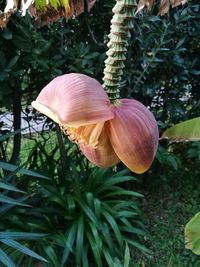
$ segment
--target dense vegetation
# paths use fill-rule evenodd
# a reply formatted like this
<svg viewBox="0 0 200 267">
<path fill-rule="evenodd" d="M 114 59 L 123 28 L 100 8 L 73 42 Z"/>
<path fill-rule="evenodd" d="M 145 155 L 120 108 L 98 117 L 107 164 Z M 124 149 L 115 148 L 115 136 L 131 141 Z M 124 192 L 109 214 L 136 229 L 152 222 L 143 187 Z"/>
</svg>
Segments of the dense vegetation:
<svg viewBox="0 0 200 267">
<path fill-rule="evenodd" d="M 23 18 L 16 14 L 11 18 L 7 28 L 0 30 L 0 113 L 2 117 L 9 112 L 13 114 L 13 129 L 8 128 L 2 118 L 0 122 L 0 203 L 0 265 L 7 266 L 80 266 L 110 266 L 145 266 L 149 267 L 166 266 L 200 267 L 200 259 L 184 248 L 183 227 L 191 216 L 198 211 L 200 146 L 199 142 L 174 144 L 161 140 L 156 158 L 150 170 L 141 176 L 127 172 L 121 163 L 115 169 L 102 170 L 91 165 L 78 150 L 60 131 L 50 120 L 32 110 L 30 104 L 45 85 L 53 78 L 64 73 L 79 72 L 97 78 L 101 83 L 111 16 L 111 11 L 114 1 L 103 1 L 97 2 L 89 15 L 84 14 L 67 22 L 61 19 L 57 22 L 41 27 L 28 15 Z M 160 133 L 173 124 L 199 116 L 200 104 L 200 92 L 198 86 L 200 82 L 200 2 L 193 0 L 188 5 L 174 9 L 166 17 L 158 17 L 156 8 L 151 12 L 144 12 L 135 19 L 121 89 L 121 96 L 135 98 L 151 108 L 158 122 Z M 21 113 L 31 127 L 23 133 L 21 122 Z M 35 131 L 33 124 L 38 124 L 45 119 L 42 131 Z"/>
</svg>

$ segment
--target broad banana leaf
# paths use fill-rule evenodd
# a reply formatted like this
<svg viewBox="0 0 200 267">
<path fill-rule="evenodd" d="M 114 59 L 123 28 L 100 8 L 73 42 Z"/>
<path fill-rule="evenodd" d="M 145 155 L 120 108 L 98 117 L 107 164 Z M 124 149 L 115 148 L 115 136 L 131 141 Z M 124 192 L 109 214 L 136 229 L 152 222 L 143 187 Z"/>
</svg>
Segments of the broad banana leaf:
<svg viewBox="0 0 200 267">
<path fill-rule="evenodd" d="M 185 247 L 188 249 L 192 250 L 194 254 L 200 255 L 200 212 L 199 212 L 186 224 L 185 229 Z"/>
<path fill-rule="evenodd" d="M 96 0 L 25 0 L 27 1 L 21 0 L 7 0 L 7 3 L 3 13 L 0 10 L 0 27 L 4 28 L 7 24 L 10 16 L 18 10 L 20 10 L 23 17 L 27 11 L 40 22 L 44 24 L 58 20 L 61 17 L 65 17 L 67 20 L 73 16 L 77 16 L 81 14 L 84 10 L 86 4 L 88 12 L 92 7 Z"/>
<path fill-rule="evenodd" d="M 170 128 L 165 131 L 162 136 L 161 139 L 166 138 L 171 140 L 172 141 L 177 141 L 175 142 L 182 141 L 199 141 L 200 139 L 200 117 L 185 121 L 181 123 L 177 124 Z"/>
</svg>

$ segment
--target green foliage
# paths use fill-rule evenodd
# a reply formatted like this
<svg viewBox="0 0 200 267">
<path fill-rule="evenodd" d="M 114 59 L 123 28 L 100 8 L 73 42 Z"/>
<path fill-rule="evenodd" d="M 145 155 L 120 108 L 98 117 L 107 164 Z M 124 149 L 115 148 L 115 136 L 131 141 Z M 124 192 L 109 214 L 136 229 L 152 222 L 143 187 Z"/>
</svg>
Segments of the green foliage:
<svg viewBox="0 0 200 267">
<path fill-rule="evenodd" d="M 193 142 L 193 143 L 187 153 L 188 157 L 189 157 L 197 161 L 199 161 L 200 159 L 200 142 Z"/>
<path fill-rule="evenodd" d="M 29 150 L 29 157 L 26 166 L 38 167 L 42 172 L 46 171 L 50 178 L 32 171 L 8 163 L 0 162 L 0 166 L 8 173 L 8 178 L 4 177 L 0 186 L 5 192 L 0 200 L 5 203 L 1 217 L 0 228 L 5 237 L 5 229 L 8 239 L 2 238 L 2 251 L 14 262 L 32 264 L 43 259 L 49 261 L 42 266 L 63 266 L 76 264 L 80 266 L 117 266 L 118 262 L 128 265 L 129 258 L 127 245 L 148 255 L 149 251 L 142 243 L 145 231 L 141 221 L 141 213 L 135 200 L 143 196 L 132 190 L 123 188 L 123 184 L 137 180 L 133 176 L 127 175 L 127 171 L 116 172 L 112 170 L 103 170 L 96 168 L 92 168 L 74 146 L 66 141 L 66 159 L 65 166 L 60 167 L 60 154 L 57 153 L 59 148 L 55 138 L 55 134 L 52 135 L 52 148 L 50 142 L 45 143 L 49 133 L 42 133 L 44 143 L 36 138 L 36 145 Z M 36 148 L 38 158 L 31 159 Z M 10 182 L 11 177 L 15 180 L 14 184 L 18 184 L 18 188 Z M 34 243 L 34 239 L 43 237 L 40 241 Z M 15 239 L 22 239 L 24 243 L 20 243 Z M 126 259 L 123 263 L 124 251 L 125 249 Z M 27 258 L 23 253 L 32 257 Z M 41 234 L 30 234 L 39 232 Z"/>
<path fill-rule="evenodd" d="M 200 52 L 199 44 L 200 28 L 200 15 L 199 11 L 200 7 L 198 1 L 191 1 L 186 8 L 179 8 L 171 12 L 169 16 L 160 18 L 156 16 L 157 10 L 153 10 L 153 12 L 141 16 L 135 22 L 135 28 L 132 37 L 130 56 L 127 62 L 127 66 L 122 85 L 122 96 L 131 96 L 140 100 L 147 105 L 151 106 L 158 120 L 165 127 L 192 118 L 199 116 L 199 91 L 198 87 L 199 81 L 199 68 L 200 62 L 197 56 Z"/>
<path fill-rule="evenodd" d="M 130 198 L 141 197 L 139 193 L 122 188 L 120 184 L 135 179 L 130 176 L 126 176 L 124 172 L 118 173 L 114 173 L 110 170 L 105 171 L 97 169 L 88 170 L 83 171 L 81 166 L 81 170 L 77 170 L 77 164 L 70 163 L 70 168 L 64 175 L 60 176 L 52 177 L 51 181 L 40 180 L 37 190 L 34 194 L 34 203 L 35 209 L 25 211 L 26 221 L 24 226 L 50 235 L 40 245 L 39 243 L 37 248 L 41 255 L 48 259 L 52 266 L 65 266 L 65 264 L 76 264 L 82 266 L 105 266 L 106 261 L 108 266 L 112 266 L 114 257 L 122 258 L 126 242 L 131 246 L 148 253 L 148 250 L 136 240 L 140 237 L 144 236 L 145 233 L 140 221 L 139 211 L 136 202 Z M 127 195 L 130 199 L 125 199 Z"/>
<path fill-rule="evenodd" d="M 197 118 L 185 121 L 175 125 L 172 127 L 168 129 L 163 133 L 162 138 L 167 138 L 171 140 L 172 141 L 196 141 L 200 140 L 200 117 Z"/>
<path fill-rule="evenodd" d="M 186 224 L 185 229 L 185 238 L 186 248 L 191 249 L 195 254 L 200 255 L 200 213 L 198 213 Z"/>
<path fill-rule="evenodd" d="M 3 263 L 5 266 L 12 267 L 16 266 L 12 259 L 12 256 L 8 255 L 11 253 L 8 251 L 13 251 L 13 249 L 31 257 L 35 258 L 42 261 L 46 261 L 45 259 L 26 246 L 15 240 L 37 240 L 45 236 L 37 233 L 27 232 L 23 232 L 9 231 L 8 225 L 5 223 L 9 221 L 9 214 L 12 213 L 13 218 L 18 219 L 15 216 L 15 211 L 13 211 L 19 207 L 31 207 L 26 202 L 29 197 L 20 195 L 25 194 L 25 192 L 19 189 L 15 186 L 8 182 L 15 178 L 17 171 L 21 168 L 17 168 L 15 172 L 11 172 L 6 176 L 2 177 L 0 180 L 0 189 L 1 191 L 0 196 L 0 200 L 1 204 L 0 211 L 1 220 L 0 225 L 0 263 Z"/>
</svg>

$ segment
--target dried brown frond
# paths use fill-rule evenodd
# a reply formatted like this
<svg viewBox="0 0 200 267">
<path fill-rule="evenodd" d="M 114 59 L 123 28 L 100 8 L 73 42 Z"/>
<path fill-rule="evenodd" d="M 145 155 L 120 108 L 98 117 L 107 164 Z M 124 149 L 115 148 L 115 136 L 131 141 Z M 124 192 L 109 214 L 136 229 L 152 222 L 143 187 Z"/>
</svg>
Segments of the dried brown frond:
<svg viewBox="0 0 200 267">
<path fill-rule="evenodd" d="M 51 22 L 53 22 L 57 20 L 61 17 L 65 17 L 67 20 L 74 16 L 77 16 L 84 12 L 84 1 L 82 0 L 70 0 L 68 6 L 58 6 L 57 9 L 52 8 L 51 6 L 47 6 L 47 7 L 45 10 L 45 11 L 35 9 L 34 5 L 29 10 L 32 16 L 33 16 L 42 24 L 47 24 Z M 88 4 L 88 13 L 90 10 L 96 1 L 97 0 L 87 0 Z"/>
<path fill-rule="evenodd" d="M 186 1 L 188 0 L 160 0 L 159 12 L 158 14 L 162 16 L 168 13 L 170 9 L 170 5 L 173 8 L 179 6 L 179 5 L 183 5 L 188 2 Z M 154 4 L 155 0 L 139 0 L 137 7 L 137 12 L 135 13 L 138 13 L 144 9 L 145 7 L 149 10 L 151 10 Z"/>
<path fill-rule="evenodd" d="M 80 0 L 56 1 L 59 3 L 56 8 L 51 6 L 48 0 L 46 6 L 41 6 L 41 3 L 37 0 L 22 0 L 20 1 L 21 5 L 19 8 L 22 11 L 21 16 L 25 15 L 27 10 L 28 10 L 30 14 L 38 20 L 42 24 L 48 24 L 49 22 L 53 22 L 57 20 L 61 17 L 66 17 L 64 18 L 68 19 L 74 16 L 77 16 L 84 12 L 84 0 Z M 6 27 L 7 24 L 11 15 L 18 10 L 18 6 L 19 2 L 18 0 L 7 0 L 6 6 L 3 12 L 1 10 L 0 13 L 0 27 L 2 28 Z M 87 0 L 88 9 L 88 13 L 90 10 L 96 1 L 97 0 Z M 38 9 L 38 6 L 43 7 Z"/>
<path fill-rule="evenodd" d="M 168 13 L 170 8 L 170 1 L 168 0 L 161 0 L 160 3 L 159 11 L 159 15 L 163 16 L 164 15 Z"/>
<path fill-rule="evenodd" d="M 139 0 L 137 7 L 137 10 L 141 10 L 145 7 L 147 7 L 148 10 L 151 10 L 155 1 L 156 0 Z"/>
<path fill-rule="evenodd" d="M 180 5 L 185 5 L 183 4 L 187 3 L 187 0 L 170 0 L 172 8 L 173 8 Z"/>
</svg>

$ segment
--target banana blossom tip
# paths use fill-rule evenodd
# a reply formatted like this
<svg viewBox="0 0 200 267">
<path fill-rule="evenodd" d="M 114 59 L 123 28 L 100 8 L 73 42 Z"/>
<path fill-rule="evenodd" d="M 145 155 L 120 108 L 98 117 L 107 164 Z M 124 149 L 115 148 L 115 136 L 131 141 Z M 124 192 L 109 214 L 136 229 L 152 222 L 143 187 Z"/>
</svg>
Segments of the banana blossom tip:
<svg viewBox="0 0 200 267">
<path fill-rule="evenodd" d="M 76 73 L 61 75 L 52 81 L 41 91 L 36 100 L 32 102 L 32 106 L 59 124 L 72 141 L 78 144 L 82 152 L 91 162 L 100 167 L 107 168 L 121 161 L 132 171 L 138 173 L 142 173 L 148 170 L 155 156 L 157 150 L 159 135 L 156 121 L 152 113 L 141 103 L 132 99 L 120 99 L 116 105 L 112 105 L 102 86 L 94 79 L 82 74 Z"/>
</svg>

